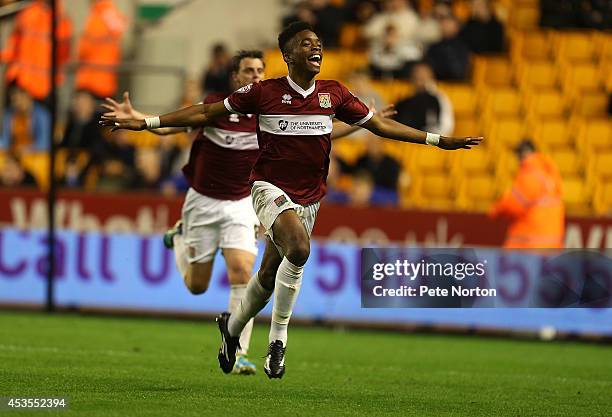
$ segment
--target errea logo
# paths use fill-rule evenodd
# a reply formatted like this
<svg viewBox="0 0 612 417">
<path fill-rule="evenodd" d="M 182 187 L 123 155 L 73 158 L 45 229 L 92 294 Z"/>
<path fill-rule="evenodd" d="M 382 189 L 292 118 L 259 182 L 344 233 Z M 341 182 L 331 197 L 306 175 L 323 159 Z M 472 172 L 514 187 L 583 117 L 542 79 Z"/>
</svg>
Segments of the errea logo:
<svg viewBox="0 0 612 417">
<path fill-rule="evenodd" d="M 282 97 L 281 103 L 291 105 L 292 103 L 292 96 L 288 94 L 284 94 Z"/>
</svg>

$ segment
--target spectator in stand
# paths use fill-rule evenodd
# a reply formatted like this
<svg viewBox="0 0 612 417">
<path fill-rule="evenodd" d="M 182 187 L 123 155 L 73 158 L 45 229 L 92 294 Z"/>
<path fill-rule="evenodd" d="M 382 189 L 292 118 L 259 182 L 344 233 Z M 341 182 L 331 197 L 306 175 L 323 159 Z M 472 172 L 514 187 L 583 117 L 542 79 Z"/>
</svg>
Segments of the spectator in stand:
<svg viewBox="0 0 612 417">
<path fill-rule="evenodd" d="M 608 0 L 540 0 L 540 23 L 542 27 L 563 28 L 590 28 L 606 30 L 612 29 L 612 3 Z"/>
<path fill-rule="evenodd" d="M 117 157 L 111 157 L 101 163 L 99 177 L 97 181 L 96 188 L 98 191 L 107 192 L 119 192 L 129 189 L 132 182 L 132 178 L 133 176 L 131 171 L 122 160 Z"/>
<path fill-rule="evenodd" d="M 441 31 L 439 21 L 439 16 L 446 11 L 449 14 L 451 14 L 450 7 L 445 3 L 437 3 L 429 10 L 425 9 L 419 13 L 420 22 L 419 29 L 417 36 L 418 41 L 421 43 L 422 47 L 426 49 L 430 44 L 437 42 L 441 39 Z"/>
<path fill-rule="evenodd" d="M 0 186 L 5 187 L 36 187 L 37 184 L 33 176 L 23 168 L 16 154 L 12 152 L 8 152 L 5 156 L 0 171 Z"/>
<path fill-rule="evenodd" d="M 15 25 L 5 48 L 0 54 L 1 62 L 7 64 L 6 77 L 6 85 L 17 85 L 34 99 L 43 102 L 47 101 L 51 87 L 50 72 L 51 60 L 51 14 L 50 0 L 35 0 L 16 15 Z M 70 58 L 70 40 L 72 33 L 72 24 L 63 11 L 62 3 L 58 1 L 59 19 L 56 32 L 59 43 L 57 53 L 58 70 Z M 61 70 L 56 81 L 58 85 L 61 80 Z"/>
<path fill-rule="evenodd" d="M 432 69 L 427 63 L 422 62 L 414 66 L 411 77 L 415 90 L 413 95 L 399 102 L 396 106 L 397 113 L 396 120 L 411 127 L 422 130 L 447 136 L 452 134 L 454 127 L 454 117 L 452 105 L 447 96 L 442 92 L 438 90 Z"/>
<path fill-rule="evenodd" d="M 211 93 L 226 93 L 231 91 L 230 80 L 230 69 L 229 69 L 231 57 L 225 45 L 221 43 L 217 43 L 212 48 L 209 66 L 206 70 L 202 78 L 201 89 L 205 95 Z"/>
<path fill-rule="evenodd" d="M 454 16 L 441 17 L 440 24 L 442 35 L 442 40 L 431 45 L 427 51 L 425 59 L 432 67 L 435 75 L 438 80 L 465 80 L 467 77 L 470 58 L 470 52 L 464 41 L 458 36 L 459 32 L 459 23 Z"/>
<path fill-rule="evenodd" d="M 51 120 L 48 110 L 41 104 L 33 100 L 32 98 L 26 91 L 19 87 L 14 86 L 10 89 L 9 98 L 9 107 L 5 110 L 3 127 L 0 137 L 0 149 L 8 150 L 12 150 L 20 154 L 24 152 L 39 151 L 43 151 L 47 150 L 51 134 Z"/>
<path fill-rule="evenodd" d="M 422 58 L 422 51 L 416 42 L 404 43 L 400 42 L 399 32 L 395 26 L 390 25 L 386 29 L 386 33 L 382 42 L 376 41 L 373 44 L 369 54 L 369 61 L 370 71 L 373 77 L 377 79 L 408 79 L 413 64 Z"/>
<path fill-rule="evenodd" d="M 388 33 L 388 27 L 393 26 L 397 31 L 398 42 L 401 44 L 417 44 L 419 24 L 419 17 L 407 0 L 383 0 L 383 11 L 372 18 L 363 28 L 363 35 L 371 44 L 378 43 L 383 43 Z"/>
<path fill-rule="evenodd" d="M 398 201 L 398 189 L 399 179 L 401 172 L 401 167 L 400 163 L 390 156 L 384 153 L 383 146 L 383 141 L 373 135 L 369 135 L 367 139 L 367 148 L 366 153 L 357 160 L 354 165 L 349 165 L 340 161 L 343 171 L 353 175 L 353 181 L 355 180 L 355 176 L 358 172 L 357 178 L 363 180 L 361 185 L 365 187 L 366 183 L 364 175 L 370 176 L 374 187 L 371 194 L 370 203 L 376 205 L 395 205 Z"/>
<path fill-rule="evenodd" d="M 157 149 L 148 147 L 144 148 L 141 147 L 136 150 L 136 165 L 135 174 L 131 186 L 131 188 L 135 189 L 153 191 L 159 191 L 163 181 L 162 180 L 161 164 L 160 155 Z"/>
<path fill-rule="evenodd" d="M 314 26 L 316 22 L 315 14 L 312 8 L 307 0 L 303 0 L 296 3 L 293 9 L 290 14 L 284 17 L 282 21 L 282 26 L 285 27 L 292 23 L 302 21 Z"/>
<path fill-rule="evenodd" d="M 471 5 L 471 17 L 464 25 L 460 33 L 461 38 L 473 53 L 498 53 L 503 51 L 504 47 L 504 28 L 495 15 L 489 0 L 472 0 Z"/>
<path fill-rule="evenodd" d="M 348 193 L 348 203 L 350 206 L 359 208 L 363 207 L 367 207 L 371 205 L 377 205 L 373 200 L 375 192 L 375 184 L 372 175 L 368 172 L 364 170 L 354 173 L 352 180 L 351 187 Z"/>
<path fill-rule="evenodd" d="M 314 14 L 315 20 L 314 25 L 315 31 L 323 41 L 323 45 L 327 47 L 337 47 L 339 44 L 340 29 L 345 21 L 345 16 L 343 10 L 331 4 L 330 5 L 330 0 L 310 0 L 309 3 Z"/>
<path fill-rule="evenodd" d="M 325 47 L 334 47 L 338 46 L 340 29 L 345 19 L 344 11 L 342 9 L 330 4 L 330 0 L 307 0 L 296 3 L 291 14 L 285 17 L 282 22 L 284 27 L 296 21 L 302 21 L 308 23 L 314 27 L 316 32 L 322 40 Z"/>
<path fill-rule="evenodd" d="M 76 73 L 76 88 L 88 91 L 99 98 L 115 96 L 118 87 L 117 74 L 117 69 L 121 59 L 121 38 L 127 28 L 127 19 L 117 8 L 112 0 L 90 0 L 90 13 L 79 41 L 78 54 L 79 67 Z"/>
<path fill-rule="evenodd" d="M 104 138 L 102 129 L 98 122 L 100 114 L 97 110 L 97 102 L 90 92 L 82 90 L 76 92 L 73 98 L 70 112 L 65 132 L 59 146 L 61 148 L 65 148 L 75 152 L 80 150 L 89 152 L 94 159 L 102 160 L 105 156 L 106 141 Z"/>
</svg>

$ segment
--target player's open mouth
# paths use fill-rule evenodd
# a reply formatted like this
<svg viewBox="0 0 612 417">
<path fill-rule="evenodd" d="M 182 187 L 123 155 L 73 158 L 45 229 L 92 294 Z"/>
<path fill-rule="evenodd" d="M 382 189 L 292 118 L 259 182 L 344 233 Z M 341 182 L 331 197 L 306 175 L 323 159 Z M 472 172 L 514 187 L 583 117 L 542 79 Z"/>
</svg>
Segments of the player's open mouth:
<svg viewBox="0 0 612 417">
<path fill-rule="evenodd" d="M 312 54 L 308 59 L 309 62 L 318 67 L 320 67 L 322 59 L 322 55 L 320 54 Z"/>
</svg>

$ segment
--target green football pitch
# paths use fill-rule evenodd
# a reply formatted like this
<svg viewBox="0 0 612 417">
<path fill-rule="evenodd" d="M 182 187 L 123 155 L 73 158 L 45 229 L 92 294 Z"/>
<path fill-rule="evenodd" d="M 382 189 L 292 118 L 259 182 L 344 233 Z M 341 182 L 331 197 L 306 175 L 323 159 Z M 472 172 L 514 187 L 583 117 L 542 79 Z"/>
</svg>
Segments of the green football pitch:
<svg viewBox="0 0 612 417">
<path fill-rule="evenodd" d="M 267 326 L 255 326 L 250 357 L 259 366 L 256 376 L 223 375 L 219 369 L 216 357 L 219 339 L 214 323 L 146 319 L 91 317 L 0 312 L 0 397 L 68 397 L 70 409 L 62 411 L 0 411 L 0 415 L 158 416 L 388 416 L 612 416 L 612 347 L 566 342 L 562 343 L 357 331 L 335 331 L 321 328 L 291 327 L 287 353 L 287 371 L 283 380 L 268 380 L 261 368 L 267 340 Z"/>
</svg>

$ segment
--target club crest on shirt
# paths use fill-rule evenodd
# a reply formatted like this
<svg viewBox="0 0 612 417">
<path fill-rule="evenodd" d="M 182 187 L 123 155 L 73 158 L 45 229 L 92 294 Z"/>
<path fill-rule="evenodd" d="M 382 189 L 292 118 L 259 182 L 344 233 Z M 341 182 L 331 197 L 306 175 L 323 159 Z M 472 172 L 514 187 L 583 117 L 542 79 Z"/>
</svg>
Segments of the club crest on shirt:
<svg viewBox="0 0 612 417">
<path fill-rule="evenodd" d="M 321 108 L 331 108 L 332 106 L 331 98 L 330 93 L 318 93 L 319 103 Z"/>
<path fill-rule="evenodd" d="M 285 195 L 281 195 L 275 199 L 274 200 L 275 204 L 279 207 L 283 206 L 286 202 L 287 204 L 287 199 Z"/>
<path fill-rule="evenodd" d="M 253 83 L 249 84 L 240 88 L 241 89 L 236 90 L 237 93 L 246 93 L 250 91 L 251 90 Z"/>
<path fill-rule="evenodd" d="M 285 131 L 287 129 L 288 125 L 288 121 L 284 120 L 279 120 L 278 124 L 281 131 Z"/>
<path fill-rule="evenodd" d="M 289 94 L 284 94 L 282 97 L 281 103 L 291 105 L 292 103 L 292 96 Z"/>
</svg>

